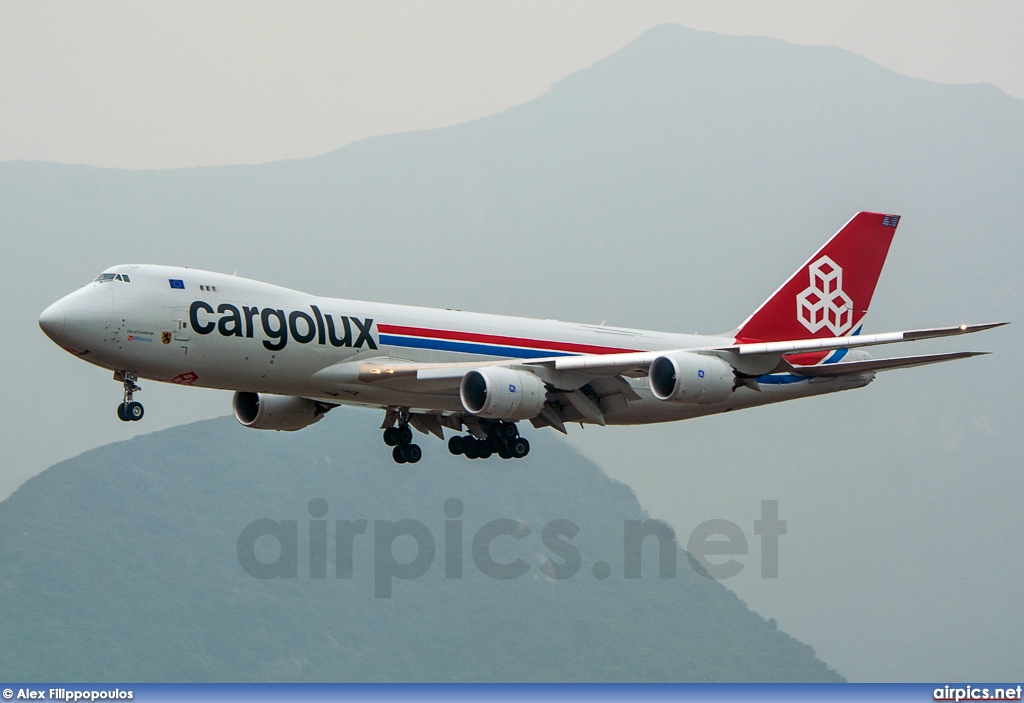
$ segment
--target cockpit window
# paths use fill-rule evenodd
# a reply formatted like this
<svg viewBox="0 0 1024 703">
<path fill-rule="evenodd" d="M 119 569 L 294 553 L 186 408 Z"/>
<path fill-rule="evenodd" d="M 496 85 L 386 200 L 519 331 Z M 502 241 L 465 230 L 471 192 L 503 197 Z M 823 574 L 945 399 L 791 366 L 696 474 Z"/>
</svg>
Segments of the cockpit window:
<svg viewBox="0 0 1024 703">
<path fill-rule="evenodd" d="M 101 282 L 120 281 L 130 283 L 130 279 L 128 275 L 124 274 L 103 273 L 94 280 L 96 282 Z"/>
</svg>

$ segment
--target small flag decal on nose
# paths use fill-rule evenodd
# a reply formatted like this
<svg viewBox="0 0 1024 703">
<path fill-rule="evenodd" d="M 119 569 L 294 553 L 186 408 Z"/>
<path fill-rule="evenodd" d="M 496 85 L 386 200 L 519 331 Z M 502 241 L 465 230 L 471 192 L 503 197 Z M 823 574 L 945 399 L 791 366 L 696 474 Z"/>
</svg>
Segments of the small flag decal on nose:
<svg viewBox="0 0 1024 703">
<path fill-rule="evenodd" d="M 179 289 L 184 290 L 185 286 L 183 280 L 179 279 L 169 279 L 170 287 L 173 289 Z"/>
</svg>

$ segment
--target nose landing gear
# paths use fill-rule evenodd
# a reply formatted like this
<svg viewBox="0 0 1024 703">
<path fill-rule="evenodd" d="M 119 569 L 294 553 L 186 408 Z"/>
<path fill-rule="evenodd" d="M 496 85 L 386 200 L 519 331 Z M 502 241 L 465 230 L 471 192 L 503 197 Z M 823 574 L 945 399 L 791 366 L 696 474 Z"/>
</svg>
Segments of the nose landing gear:
<svg viewBox="0 0 1024 703">
<path fill-rule="evenodd" d="M 123 381 L 124 389 L 124 397 L 123 402 L 117 407 L 117 416 L 122 422 L 136 421 L 141 420 L 144 415 L 144 409 L 141 403 L 133 400 L 133 396 L 135 392 L 139 392 L 142 390 L 135 382 L 138 378 L 136 374 L 128 372 L 115 374 L 115 379 Z"/>
</svg>

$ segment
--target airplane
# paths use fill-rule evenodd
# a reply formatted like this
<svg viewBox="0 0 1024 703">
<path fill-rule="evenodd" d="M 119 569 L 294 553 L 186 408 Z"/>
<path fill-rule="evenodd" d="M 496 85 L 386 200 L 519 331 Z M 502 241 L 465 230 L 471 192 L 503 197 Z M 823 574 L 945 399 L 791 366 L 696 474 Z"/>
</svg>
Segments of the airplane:
<svg viewBox="0 0 1024 703">
<path fill-rule="evenodd" d="M 971 357 L 986 352 L 956 352 L 874 359 L 864 347 L 973 333 L 1008 323 L 976 324 L 862 335 L 862 325 L 900 217 L 864 211 L 855 215 L 734 331 L 710 336 L 673 333 L 321 297 L 233 275 L 162 265 L 125 264 L 113 267 L 42 311 L 38 324 L 50 339 L 78 358 L 112 371 L 124 390 L 116 415 L 124 422 L 141 420 L 145 410 L 134 398 L 140 379 L 234 391 L 233 414 L 242 425 L 256 429 L 291 431 L 310 426 L 337 405 L 368 406 L 384 410 L 383 437 L 397 463 L 417 463 L 422 455 L 411 430 L 445 439 L 444 428 L 450 429 L 449 452 L 469 458 L 524 458 L 531 447 L 516 423 L 525 421 L 565 433 L 567 424 L 626 425 L 673 421 L 867 386 L 878 372 Z"/>
</svg>

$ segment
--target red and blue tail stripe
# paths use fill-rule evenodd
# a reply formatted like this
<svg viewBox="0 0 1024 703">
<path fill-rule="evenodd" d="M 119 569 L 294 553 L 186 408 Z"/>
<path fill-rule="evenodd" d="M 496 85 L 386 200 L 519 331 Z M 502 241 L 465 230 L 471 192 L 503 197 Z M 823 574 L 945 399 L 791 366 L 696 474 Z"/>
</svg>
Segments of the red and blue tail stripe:
<svg viewBox="0 0 1024 703">
<path fill-rule="evenodd" d="M 589 354 L 611 354 L 638 351 L 633 349 L 490 334 L 387 324 L 377 324 L 380 344 L 398 347 L 444 351 L 502 357 L 530 359 L 547 357 Z"/>
<path fill-rule="evenodd" d="M 809 366 L 839 363 L 849 352 L 849 348 L 843 348 L 830 351 L 786 355 L 786 360 L 796 366 Z M 781 374 L 769 374 L 757 378 L 757 383 L 772 385 L 784 385 L 804 381 L 810 381 L 809 377 L 788 373 Z M 852 336 L 859 335 L 863 326 L 859 326 L 853 331 Z"/>
</svg>

